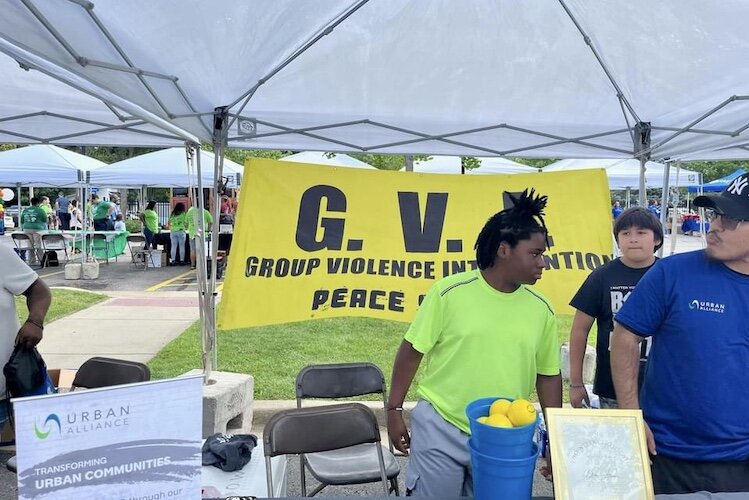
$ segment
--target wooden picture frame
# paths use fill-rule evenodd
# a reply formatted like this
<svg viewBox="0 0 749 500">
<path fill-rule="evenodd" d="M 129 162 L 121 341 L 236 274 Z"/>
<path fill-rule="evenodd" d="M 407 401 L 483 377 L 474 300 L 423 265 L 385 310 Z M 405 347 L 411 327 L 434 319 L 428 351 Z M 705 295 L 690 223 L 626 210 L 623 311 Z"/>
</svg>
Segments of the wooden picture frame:
<svg viewBox="0 0 749 500">
<path fill-rule="evenodd" d="M 606 499 L 651 500 L 654 496 L 651 472 L 643 419 L 641 410 L 612 410 L 561 408 L 546 408 L 547 427 L 553 468 L 555 500 L 602 500 Z"/>
</svg>

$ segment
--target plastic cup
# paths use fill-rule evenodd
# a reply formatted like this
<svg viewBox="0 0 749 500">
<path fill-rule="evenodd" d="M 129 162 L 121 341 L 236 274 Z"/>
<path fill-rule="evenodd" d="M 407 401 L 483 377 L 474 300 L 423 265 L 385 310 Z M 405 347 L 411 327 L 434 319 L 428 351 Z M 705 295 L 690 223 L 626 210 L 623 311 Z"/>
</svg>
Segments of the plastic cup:
<svg viewBox="0 0 749 500">
<path fill-rule="evenodd" d="M 538 416 L 533 423 L 521 427 L 505 428 L 491 426 L 477 421 L 479 417 L 488 415 L 491 404 L 498 399 L 506 399 L 513 402 L 512 398 L 496 397 L 482 398 L 472 402 L 465 408 L 471 432 L 471 439 L 477 450 L 486 455 L 499 458 L 516 459 L 526 458 L 532 454 L 533 439 L 538 421 Z"/>
<path fill-rule="evenodd" d="M 475 449 L 471 439 L 468 444 L 471 452 L 473 487 L 473 492 L 475 500 L 523 500 L 532 498 L 533 478 L 535 473 L 536 461 L 541 449 L 533 443 L 531 454 L 525 458 L 511 459 L 497 458 L 486 455 Z"/>
</svg>

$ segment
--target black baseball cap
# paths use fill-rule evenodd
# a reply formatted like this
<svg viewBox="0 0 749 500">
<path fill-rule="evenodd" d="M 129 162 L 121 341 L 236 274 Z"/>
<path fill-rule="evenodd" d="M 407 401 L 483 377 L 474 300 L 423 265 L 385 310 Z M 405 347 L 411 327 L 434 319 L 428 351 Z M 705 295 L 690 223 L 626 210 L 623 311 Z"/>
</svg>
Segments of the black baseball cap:
<svg viewBox="0 0 749 500">
<path fill-rule="evenodd" d="M 731 181 L 727 188 L 719 194 L 714 194 L 702 195 L 695 198 L 693 202 L 695 206 L 715 209 L 718 213 L 723 214 L 735 219 L 742 220 L 749 220 L 749 173 L 745 173 Z"/>
</svg>

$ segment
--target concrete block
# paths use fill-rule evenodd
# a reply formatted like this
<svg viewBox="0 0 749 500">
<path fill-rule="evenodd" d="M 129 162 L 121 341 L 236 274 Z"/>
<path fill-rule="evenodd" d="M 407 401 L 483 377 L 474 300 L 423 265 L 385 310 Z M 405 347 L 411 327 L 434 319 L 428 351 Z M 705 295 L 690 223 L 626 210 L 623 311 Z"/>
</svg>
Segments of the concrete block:
<svg viewBox="0 0 749 500">
<path fill-rule="evenodd" d="M 596 352 L 594 347 L 588 345 L 585 353 L 583 365 L 583 383 L 588 384 L 593 382 L 595 374 L 596 360 Z M 565 342 L 561 347 L 561 369 L 563 380 L 570 380 L 569 345 Z"/>
<path fill-rule="evenodd" d="M 212 372 L 208 384 L 203 384 L 203 422 L 202 437 L 206 438 L 216 433 L 241 434 L 250 433 L 252 427 L 254 388 L 254 379 L 251 375 L 225 372 Z M 203 370 L 191 370 L 187 375 L 201 374 Z"/>
<path fill-rule="evenodd" d="M 65 280 L 76 280 L 81 278 L 82 267 L 80 263 L 67 263 L 64 268 L 65 272 Z"/>
</svg>

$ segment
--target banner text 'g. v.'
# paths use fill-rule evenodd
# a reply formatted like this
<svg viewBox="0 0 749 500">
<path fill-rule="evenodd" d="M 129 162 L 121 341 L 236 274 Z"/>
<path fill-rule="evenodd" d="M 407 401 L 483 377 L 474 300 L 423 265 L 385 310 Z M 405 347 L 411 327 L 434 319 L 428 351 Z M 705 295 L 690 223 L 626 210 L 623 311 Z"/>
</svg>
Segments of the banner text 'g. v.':
<svg viewBox="0 0 749 500">
<path fill-rule="evenodd" d="M 535 286 L 550 298 L 558 312 L 570 312 L 568 302 L 587 274 L 610 258 L 612 243 L 608 185 L 603 170 L 550 173 L 480 176 L 420 174 L 318 166 L 254 159 L 247 161 L 218 326 L 223 329 L 341 316 L 363 316 L 410 321 L 431 284 L 448 275 L 475 268 L 474 242 L 485 221 L 509 202 L 506 192 L 516 193 L 530 187 L 549 198 L 546 221 L 552 244 L 546 255 L 547 271 Z"/>
</svg>

